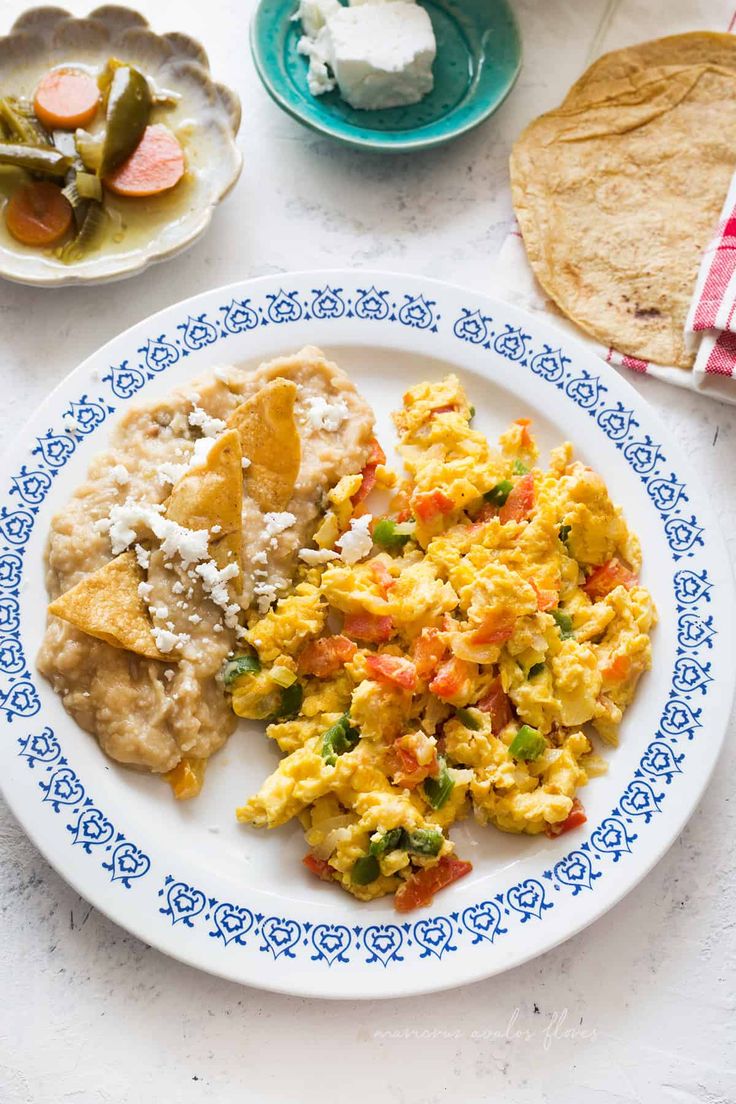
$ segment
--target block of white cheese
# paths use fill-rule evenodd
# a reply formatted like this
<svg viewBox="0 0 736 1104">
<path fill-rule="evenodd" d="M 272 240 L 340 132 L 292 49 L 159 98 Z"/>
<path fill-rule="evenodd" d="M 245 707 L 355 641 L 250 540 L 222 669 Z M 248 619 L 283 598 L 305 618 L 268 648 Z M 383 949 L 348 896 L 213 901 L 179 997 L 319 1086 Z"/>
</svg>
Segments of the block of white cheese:
<svg viewBox="0 0 736 1104">
<path fill-rule="evenodd" d="M 433 88 L 432 66 L 436 55 L 436 43 L 430 19 L 425 9 L 411 0 L 358 0 L 357 4 L 328 13 L 323 25 L 315 37 L 304 36 L 298 48 L 310 58 L 309 88 L 316 96 L 338 84 L 341 96 L 355 109 L 374 110 L 417 103 Z"/>
<path fill-rule="evenodd" d="M 311 39 L 315 39 L 329 17 L 342 7 L 339 0 L 301 0 L 299 7 L 292 19 L 300 21 L 305 35 Z M 373 2 L 380 2 L 380 0 L 373 0 Z"/>
</svg>

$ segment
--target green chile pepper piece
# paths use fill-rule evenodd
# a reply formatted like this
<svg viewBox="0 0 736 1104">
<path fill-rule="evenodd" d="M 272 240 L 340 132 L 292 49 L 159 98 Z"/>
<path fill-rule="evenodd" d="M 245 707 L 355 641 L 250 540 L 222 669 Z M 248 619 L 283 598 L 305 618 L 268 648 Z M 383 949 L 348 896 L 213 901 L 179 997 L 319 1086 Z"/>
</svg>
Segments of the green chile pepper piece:
<svg viewBox="0 0 736 1104">
<path fill-rule="evenodd" d="M 137 146 L 148 123 L 152 105 L 150 88 L 144 75 L 131 66 L 121 66 L 115 69 L 108 96 L 106 118 L 106 130 L 99 173 L 103 177 L 110 174 L 124 162 Z"/>
<path fill-rule="evenodd" d="M 267 719 L 272 722 L 284 720 L 297 715 L 301 707 L 303 701 L 304 693 L 303 688 L 299 682 L 294 682 L 291 686 L 284 688 L 280 688 L 280 704 L 278 710 L 272 717 Z"/>
<path fill-rule="evenodd" d="M 47 146 L 51 145 L 48 134 L 35 116 L 32 104 L 27 100 L 9 96 L 0 98 L 0 126 L 7 130 L 12 140 L 24 145 L 41 146 Z"/>
<path fill-rule="evenodd" d="M 380 874 L 380 867 L 377 859 L 374 855 L 368 854 L 357 859 L 352 868 L 351 875 L 351 880 L 354 884 L 362 886 L 368 885 L 377 879 Z"/>
<path fill-rule="evenodd" d="M 91 201 L 85 201 L 86 209 L 76 236 L 70 241 L 64 244 L 55 254 L 60 261 L 67 264 L 79 261 L 99 244 L 99 237 L 108 218 L 102 204 Z"/>
<path fill-rule="evenodd" d="M 49 177 L 63 178 L 71 167 L 71 159 L 52 147 L 33 146 L 0 142 L 0 164 L 5 164 L 35 172 Z"/>
<path fill-rule="evenodd" d="M 231 687 L 235 680 L 246 674 L 255 674 L 259 673 L 261 669 L 261 664 L 257 656 L 252 654 L 243 654 L 234 656 L 226 661 L 223 666 L 223 679 L 224 683 L 227 688 Z"/>
</svg>

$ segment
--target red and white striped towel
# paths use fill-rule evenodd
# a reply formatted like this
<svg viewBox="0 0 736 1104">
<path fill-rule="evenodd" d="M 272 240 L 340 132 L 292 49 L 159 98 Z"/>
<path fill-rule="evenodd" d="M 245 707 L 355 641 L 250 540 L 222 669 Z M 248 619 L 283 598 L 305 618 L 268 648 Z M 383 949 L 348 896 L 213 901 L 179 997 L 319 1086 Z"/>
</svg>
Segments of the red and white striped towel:
<svg viewBox="0 0 736 1104">
<path fill-rule="evenodd" d="M 613 348 L 604 346 L 586 334 L 564 316 L 549 311 L 549 302 L 530 267 L 518 227 L 515 223 L 500 250 L 491 283 L 491 290 L 497 297 L 525 307 L 534 313 L 547 313 L 556 325 L 582 340 L 608 363 L 722 400 L 736 405 L 736 286 L 729 306 L 722 307 L 733 315 L 733 331 L 709 329 L 690 335 L 698 351 L 694 368 L 690 370 L 656 364 L 624 354 Z M 697 291 L 692 304 L 694 312 L 697 308 L 699 301 Z M 736 285 L 736 269 L 729 281 Z M 736 238 L 732 257 L 736 260 Z M 707 264 L 707 253 L 702 264 Z M 709 260 L 715 261 L 712 252 Z"/>
<path fill-rule="evenodd" d="M 707 378 L 717 377 L 724 384 L 727 391 L 736 390 L 736 176 L 732 181 L 715 234 L 704 253 L 685 329 L 687 343 L 696 354 L 694 373 Z"/>
</svg>

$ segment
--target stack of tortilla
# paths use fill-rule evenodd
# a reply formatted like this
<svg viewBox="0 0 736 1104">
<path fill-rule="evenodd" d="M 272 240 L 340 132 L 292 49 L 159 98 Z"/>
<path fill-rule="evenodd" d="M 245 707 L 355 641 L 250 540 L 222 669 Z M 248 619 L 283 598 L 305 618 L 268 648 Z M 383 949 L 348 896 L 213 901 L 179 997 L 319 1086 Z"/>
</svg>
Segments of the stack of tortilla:
<svg viewBox="0 0 736 1104">
<path fill-rule="evenodd" d="M 702 254 L 712 236 L 736 166 L 736 36 L 699 32 L 656 40 L 606 55 L 593 64 L 571 89 L 561 106 L 531 123 L 515 145 L 510 162 L 513 200 L 530 264 L 540 284 L 557 308 L 602 344 L 641 361 L 687 369 L 693 366 L 694 354 L 686 342 L 684 328 Z"/>
</svg>

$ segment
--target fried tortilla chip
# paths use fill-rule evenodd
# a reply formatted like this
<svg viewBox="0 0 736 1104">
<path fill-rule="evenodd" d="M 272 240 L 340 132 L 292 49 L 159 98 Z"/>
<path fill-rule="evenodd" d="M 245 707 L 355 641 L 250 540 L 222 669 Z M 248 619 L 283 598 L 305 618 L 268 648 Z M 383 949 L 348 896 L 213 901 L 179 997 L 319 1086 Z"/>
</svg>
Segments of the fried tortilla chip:
<svg viewBox="0 0 736 1104">
<path fill-rule="evenodd" d="M 227 424 L 238 430 L 244 456 L 251 462 L 246 471 L 247 490 L 262 511 L 280 511 L 285 509 L 291 499 L 301 463 L 301 444 L 294 411 L 297 388 L 293 381 L 278 378 L 269 382 L 250 399 L 242 404 L 231 414 Z"/>
<path fill-rule="evenodd" d="M 514 205 L 532 270 L 547 294 L 561 311 L 600 342 L 630 356 L 660 364 L 691 368 L 694 356 L 685 343 L 683 331 L 702 253 L 713 232 L 736 165 L 736 49 L 732 36 L 695 34 L 649 43 L 604 56 L 578 81 L 560 108 L 533 121 L 516 143 L 510 161 Z"/>
<path fill-rule="evenodd" d="M 236 562 L 240 567 L 242 560 L 242 530 L 243 476 L 241 439 L 236 429 L 228 429 L 213 444 L 204 463 L 187 471 L 174 486 L 166 506 L 166 517 L 187 528 L 217 530 L 211 541 L 212 556 L 220 568 L 231 562 Z"/>
<path fill-rule="evenodd" d="M 57 598 L 47 607 L 50 613 L 66 621 L 81 631 L 120 649 L 124 649 L 145 657 L 174 663 L 176 658 L 162 655 L 155 646 L 151 622 L 145 605 L 138 593 L 138 585 L 144 579 L 134 552 L 128 550 L 86 577 L 68 591 Z"/>
</svg>

